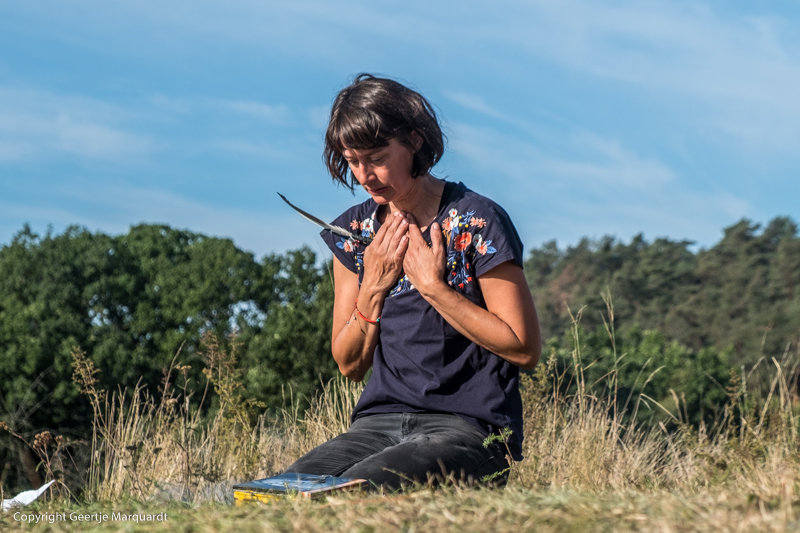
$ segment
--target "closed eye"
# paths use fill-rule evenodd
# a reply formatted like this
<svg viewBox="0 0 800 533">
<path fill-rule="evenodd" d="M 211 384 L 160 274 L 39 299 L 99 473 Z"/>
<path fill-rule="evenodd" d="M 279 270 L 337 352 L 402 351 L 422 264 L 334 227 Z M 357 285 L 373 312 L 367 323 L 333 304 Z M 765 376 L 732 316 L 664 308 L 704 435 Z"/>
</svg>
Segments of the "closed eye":
<svg viewBox="0 0 800 533">
<path fill-rule="evenodd" d="M 374 164 L 377 164 L 382 162 L 386 159 L 387 155 L 385 151 L 380 151 L 370 156 L 370 162 Z"/>
</svg>

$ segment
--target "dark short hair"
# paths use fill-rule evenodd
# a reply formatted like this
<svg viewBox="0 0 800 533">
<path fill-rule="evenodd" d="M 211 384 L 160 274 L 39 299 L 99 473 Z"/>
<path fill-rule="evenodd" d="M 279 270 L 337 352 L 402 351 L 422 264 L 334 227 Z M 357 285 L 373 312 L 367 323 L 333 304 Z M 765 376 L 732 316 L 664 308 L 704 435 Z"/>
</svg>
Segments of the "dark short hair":
<svg viewBox="0 0 800 533">
<path fill-rule="evenodd" d="M 343 154 L 345 149 L 372 149 L 386 146 L 394 138 L 414 150 L 412 133 L 416 132 L 423 141 L 420 149 L 414 153 L 411 174 L 414 178 L 427 173 L 443 156 L 445 140 L 435 112 L 429 102 L 419 93 L 393 80 L 363 73 L 356 76 L 351 84 L 339 92 L 333 103 L 325 138 L 324 159 L 329 172 L 334 180 L 353 190 L 356 182 L 352 173 L 348 176 L 349 166 Z"/>
</svg>

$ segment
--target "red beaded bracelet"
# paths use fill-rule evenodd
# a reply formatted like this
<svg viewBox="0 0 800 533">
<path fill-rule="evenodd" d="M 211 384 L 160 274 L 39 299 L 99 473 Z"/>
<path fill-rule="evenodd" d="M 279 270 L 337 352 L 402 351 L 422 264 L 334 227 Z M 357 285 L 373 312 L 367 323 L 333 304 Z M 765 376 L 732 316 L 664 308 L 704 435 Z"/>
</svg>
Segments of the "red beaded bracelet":
<svg viewBox="0 0 800 533">
<path fill-rule="evenodd" d="M 357 303 L 357 298 L 355 302 L 356 305 L 355 310 L 359 317 L 365 321 L 371 324 L 377 324 L 381 321 L 381 316 L 379 316 L 374 320 L 372 320 L 366 317 L 358 310 Z"/>
</svg>

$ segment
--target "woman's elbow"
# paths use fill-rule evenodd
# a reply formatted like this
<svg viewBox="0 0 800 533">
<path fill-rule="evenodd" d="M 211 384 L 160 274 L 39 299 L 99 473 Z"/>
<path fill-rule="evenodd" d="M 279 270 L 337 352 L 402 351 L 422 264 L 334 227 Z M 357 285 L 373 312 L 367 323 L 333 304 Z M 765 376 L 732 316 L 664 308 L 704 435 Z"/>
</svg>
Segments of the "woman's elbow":
<svg viewBox="0 0 800 533">
<path fill-rule="evenodd" d="M 531 370 L 537 365 L 540 360 L 542 349 L 542 344 L 540 327 L 538 323 L 538 319 L 534 310 L 528 329 L 529 334 L 525 335 L 525 341 L 524 360 L 520 366 L 525 371 Z"/>
<path fill-rule="evenodd" d="M 518 366 L 523 370 L 528 371 L 534 369 L 538 363 L 540 359 L 541 353 L 541 346 L 538 342 L 537 344 L 533 346 L 526 350 L 523 356 L 522 360 Z"/>
<path fill-rule="evenodd" d="M 367 372 L 363 370 L 357 365 L 347 365 L 339 364 L 338 366 L 341 374 L 348 379 L 354 382 L 361 382 L 364 378 Z"/>
</svg>

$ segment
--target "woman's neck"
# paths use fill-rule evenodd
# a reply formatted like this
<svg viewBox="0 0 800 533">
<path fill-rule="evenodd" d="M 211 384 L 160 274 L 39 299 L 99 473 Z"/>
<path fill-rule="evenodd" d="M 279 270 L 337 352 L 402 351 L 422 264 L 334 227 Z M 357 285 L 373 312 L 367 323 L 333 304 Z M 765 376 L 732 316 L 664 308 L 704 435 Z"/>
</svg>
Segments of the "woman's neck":
<svg viewBox="0 0 800 533">
<path fill-rule="evenodd" d="M 441 199 L 444 189 L 445 182 L 427 174 L 416 178 L 418 186 L 413 189 L 407 197 L 398 199 L 389 203 L 385 212 L 387 215 L 396 211 L 401 211 L 412 214 L 422 231 L 433 221 L 438 213 Z"/>
</svg>

